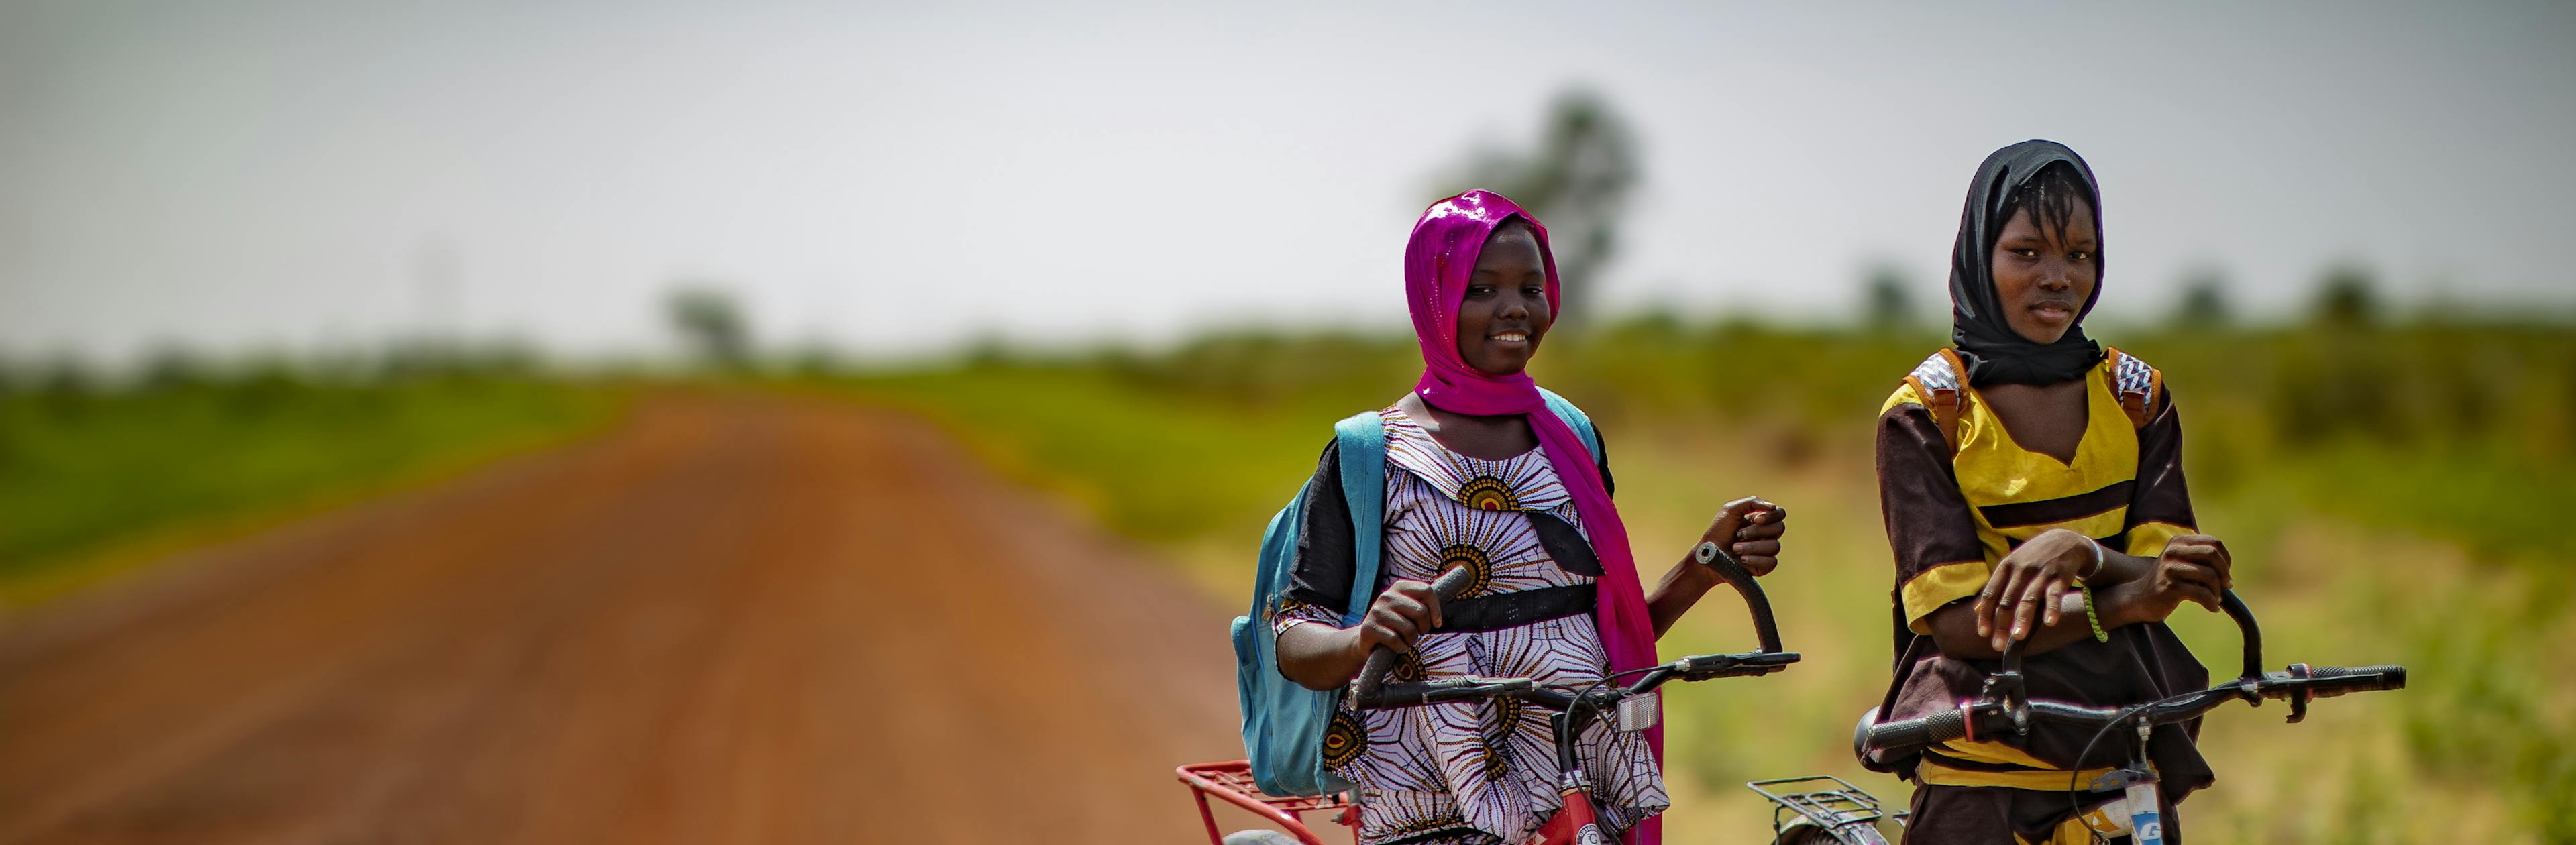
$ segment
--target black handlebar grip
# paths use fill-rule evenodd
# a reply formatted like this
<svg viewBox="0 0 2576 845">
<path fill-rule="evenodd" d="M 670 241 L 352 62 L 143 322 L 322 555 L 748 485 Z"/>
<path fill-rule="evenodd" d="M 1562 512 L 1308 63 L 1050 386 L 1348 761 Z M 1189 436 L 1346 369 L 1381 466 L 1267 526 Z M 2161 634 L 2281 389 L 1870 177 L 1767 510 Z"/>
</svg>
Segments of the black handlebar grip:
<svg viewBox="0 0 2576 845">
<path fill-rule="evenodd" d="M 1873 749 L 1898 749 L 1925 746 L 1967 736 L 1967 717 L 1963 711 L 1950 710 L 1923 717 L 1876 724 L 1868 730 L 1868 746 Z"/>
<path fill-rule="evenodd" d="M 1783 651 L 1773 614 L 1765 593 L 1748 570 L 1717 542 L 1704 540 L 1694 548 L 1692 555 L 1696 561 L 1711 568 L 1721 579 L 1735 588 L 1744 599 L 1753 618 L 1760 650 L 1766 654 Z"/>
<path fill-rule="evenodd" d="M 2221 593 L 2221 609 L 2240 628 L 2242 661 L 2239 679 L 2263 678 L 2262 637 L 2258 625 L 2249 608 L 2231 589 Z"/>
<path fill-rule="evenodd" d="M 1355 706 L 1366 708 L 1397 706 L 1385 702 L 1382 693 L 1386 681 L 1400 656 L 1391 648 L 1381 645 L 1372 650 L 1360 674 L 1353 702 Z M 1432 582 L 1433 594 L 1443 601 L 1457 597 L 1474 577 L 1474 573 L 1466 566 L 1455 566 L 1446 571 Z"/>
<path fill-rule="evenodd" d="M 1376 702 L 1370 706 L 1382 708 L 1406 707 L 1431 703 L 1441 698 L 1440 693 L 1465 689 L 1477 683 L 1476 679 L 1469 678 L 1444 681 L 1385 685 L 1378 693 Z"/>
<path fill-rule="evenodd" d="M 2357 667 L 2312 667 L 2310 677 L 2323 680 L 2337 680 L 2333 687 L 2349 691 L 2388 691 L 2404 689 L 2406 682 L 2406 668 L 2400 665 L 2377 665 Z"/>
</svg>

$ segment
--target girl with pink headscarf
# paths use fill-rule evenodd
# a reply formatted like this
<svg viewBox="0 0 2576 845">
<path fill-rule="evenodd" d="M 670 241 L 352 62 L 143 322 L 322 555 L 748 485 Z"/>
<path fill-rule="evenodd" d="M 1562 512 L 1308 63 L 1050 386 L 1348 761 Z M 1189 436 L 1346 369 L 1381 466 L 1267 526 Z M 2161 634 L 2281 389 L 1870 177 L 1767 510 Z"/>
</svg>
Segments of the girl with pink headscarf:
<svg viewBox="0 0 2576 845">
<path fill-rule="evenodd" d="M 1535 381 L 1523 371 L 1555 318 L 1559 285 L 1544 227 L 1510 200 L 1488 191 L 1473 191 L 1430 205 L 1415 227 L 1406 255 L 1406 293 L 1425 368 L 1414 389 L 1380 412 L 1388 443 L 1380 583 L 1353 585 L 1355 559 L 1336 445 L 1328 445 L 1312 482 L 1289 587 L 1269 615 L 1283 675 L 1312 689 L 1332 689 L 1353 681 L 1371 650 L 1383 644 L 1403 654 L 1397 677 L 1425 681 L 1459 676 L 1532 677 L 1551 684 L 1578 684 L 1657 663 L 1655 640 L 1719 580 L 1713 572 L 1687 559 L 1667 571 L 1651 595 L 1643 588 L 1616 508 L 1608 463 L 1547 407 Z M 1519 843 L 1529 841 L 1562 804 L 1549 714 L 1507 699 L 1337 713 L 1325 742 L 1325 764 L 1358 787 L 1360 843 Z M 1599 820 L 1631 844 L 1659 841 L 1657 817 L 1670 803 L 1661 779 L 1661 729 L 1625 734 L 1596 723 L 1583 737 L 1579 755 L 1592 779 Z M 1776 567 L 1786 511 L 1755 497 L 1729 502 L 1718 514 L 1717 536 L 1734 536 L 1733 555 L 1757 576 Z M 1453 565 L 1476 573 L 1464 595 L 1442 603 L 1426 583 Z M 1340 628 L 1340 612 L 1355 588 L 1378 595 L 1360 625 Z"/>
</svg>

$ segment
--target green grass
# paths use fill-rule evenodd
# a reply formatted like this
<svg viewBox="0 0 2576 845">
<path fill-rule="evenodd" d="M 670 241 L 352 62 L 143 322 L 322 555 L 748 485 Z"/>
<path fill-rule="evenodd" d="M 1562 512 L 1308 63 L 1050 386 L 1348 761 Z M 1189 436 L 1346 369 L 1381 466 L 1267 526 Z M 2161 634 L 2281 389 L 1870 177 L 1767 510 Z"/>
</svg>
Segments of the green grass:
<svg viewBox="0 0 2576 845">
<path fill-rule="evenodd" d="M 2282 707 L 2224 709 L 2210 719 L 2203 744 L 2222 780 L 2184 808 L 2195 835 L 2215 841 L 2576 842 L 2565 807 L 2576 806 L 2576 608 L 2560 512 L 2576 495 L 2576 332 L 2554 326 L 2421 326 L 2360 330 L 2254 330 L 2205 335 L 2102 332 L 2165 370 L 2185 415 L 2187 460 L 2203 529 L 2228 539 L 2239 560 L 2239 588 L 2263 622 L 2270 663 L 2409 664 L 2410 690 L 2321 701 L 2307 724 L 2281 726 Z M 1680 688 L 1668 697 L 1676 841 L 1748 840 L 1768 812 L 1737 784 L 1756 777 L 1833 772 L 1900 803 L 1904 785 L 1859 769 L 1847 752 L 1851 721 L 1883 692 L 1889 649 L 1885 604 L 1890 578 L 1868 447 L 1876 409 L 1898 378 L 1940 342 L 1936 335 L 1801 332 L 1648 320 L 1552 337 L 1536 373 L 1601 420 L 1633 542 L 1649 579 L 1675 559 L 1721 501 L 1756 492 L 1792 507 L 1791 553 L 1767 583 L 1788 643 L 1807 659 L 1781 676 Z M 994 355 L 958 367 L 880 374 L 833 386 L 940 418 L 1011 472 L 1066 492 L 1119 531 L 1159 544 L 1220 602 L 1242 602 L 1260 526 L 1309 473 L 1332 420 L 1399 396 L 1417 369 L 1409 339 L 1214 337 L 1167 355 L 1034 359 Z M 1721 591 L 1665 640 L 1666 652 L 1741 650 L 1753 641 L 1739 604 Z M 2185 639 L 2223 675 L 2237 646 L 2225 618 L 2188 609 L 2175 620 Z"/>
<path fill-rule="evenodd" d="M 23 605 L 102 579 L 159 551 L 342 499 L 442 473 L 594 428 L 609 419 L 618 401 L 613 392 L 522 378 L 463 376 L 408 380 L 379 385 L 319 384 L 274 376 L 106 394 L 77 393 L 19 394 L 0 400 L 0 602 Z"/>
</svg>

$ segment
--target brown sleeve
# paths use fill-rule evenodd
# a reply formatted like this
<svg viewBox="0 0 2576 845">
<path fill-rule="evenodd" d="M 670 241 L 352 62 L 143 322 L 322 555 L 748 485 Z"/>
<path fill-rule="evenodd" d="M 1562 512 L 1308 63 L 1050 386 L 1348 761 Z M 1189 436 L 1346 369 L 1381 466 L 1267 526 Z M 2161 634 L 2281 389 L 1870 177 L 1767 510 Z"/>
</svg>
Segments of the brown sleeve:
<svg viewBox="0 0 2576 845">
<path fill-rule="evenodd" d="M 2182 461 L 2182 430 L 2169 388 L 2158 397 L 2156 417 L 2138 431 L 2139 464 L 2132 500 L 2126 517 L 2129 553 L 2149 557 L 2160 555 L 2166 542 L 2180 534 L 2196 531 L 2196 524 L 2184 477 Z"/>
<path fill-rule="evenodd" d="M 1973 515 L 1956 482 L 1950 447 L 1928 411 L 1920 404 L 1902 403 L 1889 407 L 1882 415 L 1876 439 L 1876 464 L 1884 520 L 1894 559 L 1898 600 L 1906 627 L 1919 629 L 1920 618 L 1950 601 L 1973 594 L 1975 585 L 1983 585 L 1988 571 Z M 1974 583 L 1962 593 L 1958 584 Z"/>
</svg>

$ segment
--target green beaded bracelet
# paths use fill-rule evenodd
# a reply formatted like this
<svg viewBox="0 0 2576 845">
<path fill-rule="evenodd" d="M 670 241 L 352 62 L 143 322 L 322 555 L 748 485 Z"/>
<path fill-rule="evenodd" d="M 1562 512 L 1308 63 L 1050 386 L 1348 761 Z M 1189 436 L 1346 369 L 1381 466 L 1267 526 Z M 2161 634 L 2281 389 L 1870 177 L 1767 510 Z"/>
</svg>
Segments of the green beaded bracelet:
<svg viewBox="0 0 2576 845">
<path fill-rule="evenodd" d="M 2078 586 L 2084 597 L 2084 607 L 2093 635 L 2097 642 L 2107 643 L 2109 638 L 2107 633 L 2100 623 L 2095 608 L 2095 603 L 2089 585 L 2079 582 Z"/>
</svg>

